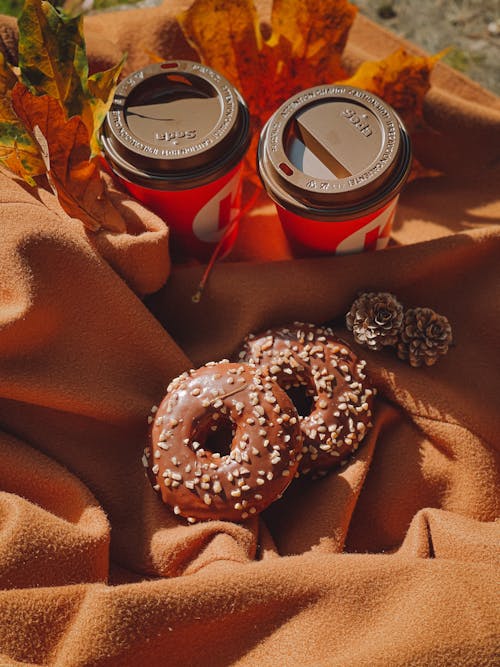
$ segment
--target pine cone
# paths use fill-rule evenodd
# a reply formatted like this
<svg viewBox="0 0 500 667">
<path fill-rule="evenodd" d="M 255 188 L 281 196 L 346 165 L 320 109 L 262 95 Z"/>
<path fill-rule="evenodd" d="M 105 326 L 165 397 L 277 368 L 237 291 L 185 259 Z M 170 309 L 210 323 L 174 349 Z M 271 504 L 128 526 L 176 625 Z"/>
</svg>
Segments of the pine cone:
<svg viewBox="0 0 500 667">
<path fill-rule="evenodd" d="M 445 355 L 452 341 L 452 330 L 448 319 L 429 308 L 415 308 L 406 310 L 397 351 L 399 359 L 409 360 L 411 366 L 418 367 L 424 364 L 430 366 L 436 362 L 439 355 Z"/>
<path fill-rule="evenodd" d="M 403 319 L 403 308 L 394 295 L 386 292 L 378 293 L 363 293 L 355 300 L 346 316 L 346 325 L 349 331 L 352 331 L 357 344 L 367 345 L 371 350 L 379 350 L 383 347 L 393 345 L 397 343 Z"/>
</svg>

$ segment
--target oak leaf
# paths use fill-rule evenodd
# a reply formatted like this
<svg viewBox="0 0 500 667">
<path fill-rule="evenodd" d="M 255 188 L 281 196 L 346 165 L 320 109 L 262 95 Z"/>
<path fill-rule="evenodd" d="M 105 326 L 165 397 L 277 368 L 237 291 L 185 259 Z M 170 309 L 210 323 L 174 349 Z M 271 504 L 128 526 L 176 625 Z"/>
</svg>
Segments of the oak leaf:
<svg viewBox="0 0 500 667">
<path fill-rule="evenodd" d="M 87 128 L 79 116 L 74 116 L 68 120 L 58 101 L 49 95 L 35 96 L 23 85 L 17 82 L 12 92 L 13 106 L 17 114 L 36 139 L 44 159 L 48 180 L 62 207 L 68 215 L 83 222 L 86 228 L 95 232 L 102 228 L 117 232 L 127 231 L 125 223 L 107 195 L 106 188 L 99 167 L 99 158 L 90 156 L 89 136 Z"/>
<path fill-rule="evenodd" d="M 0 162 L 11 171 L 24 179 L 31 185 L 35 184 L 33 179 L 46 171 L 36 143 L 17 115 L 12 105 L 12 91 L 17 82 L 17 78 L 0 51 Z"/>
</svg>

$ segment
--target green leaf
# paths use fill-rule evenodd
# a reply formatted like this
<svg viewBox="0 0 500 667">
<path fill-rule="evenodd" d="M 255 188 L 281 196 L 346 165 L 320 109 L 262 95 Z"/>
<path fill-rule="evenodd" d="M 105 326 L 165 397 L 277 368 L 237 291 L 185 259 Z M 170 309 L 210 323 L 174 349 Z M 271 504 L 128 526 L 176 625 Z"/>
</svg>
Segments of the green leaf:
<svg viewBox="0 0 500 667">
<path fill-rule="evenodd" d="M 18 81 L 16 76 L 0 51 L 0 162 L 11 171 L 25 180 L 31 185 L 35 185 L 34 177 L 45 173 L 45 165 L 40 155 L 38 147 L 32 136 L 14 110 L 12 103 L 12 90 Z"/>
<path fill-rule="evenodd" d="M 45 0 L 26 0 L 23 10 L 18 20 L 19 34 L 19 63 L 22 81 L 34 95 L 47 94 L 59 101 L 68 118 L 82 113 L 83 104 L 87 94 L 88 64 L 83 33 L 83 20 L 81 16 L 69 17 Z"/>
</svg>

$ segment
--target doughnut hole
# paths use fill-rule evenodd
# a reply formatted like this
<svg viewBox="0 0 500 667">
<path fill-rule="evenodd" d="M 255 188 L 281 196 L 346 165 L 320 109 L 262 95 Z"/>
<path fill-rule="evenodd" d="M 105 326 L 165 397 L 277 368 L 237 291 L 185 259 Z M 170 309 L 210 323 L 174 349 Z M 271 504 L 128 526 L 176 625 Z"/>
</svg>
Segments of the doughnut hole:
<svg viewBox="0 0 500 667">
<path fill-rule="evenodd" d="M 314 398 L 314 391 L 307 385 L 302 385 L 297 387 L 293 386 L 285 390 L 295 407 L 298 413 L 302 418 L 310 415 L 313 409 L 315 399 Z"/>
<path fill-rule="evenodd" d="M 231 448 L 230 446 L 235 436 L 236 426 L 232 420 L 226 416 L 222 415 L 216 420 L 210 419 L 207 433 L 204 440 L 202 438 L 202 447 L 207 451 L 213 454 L 218 453 L 221 457 L 229 455 Z"/>
</svg>

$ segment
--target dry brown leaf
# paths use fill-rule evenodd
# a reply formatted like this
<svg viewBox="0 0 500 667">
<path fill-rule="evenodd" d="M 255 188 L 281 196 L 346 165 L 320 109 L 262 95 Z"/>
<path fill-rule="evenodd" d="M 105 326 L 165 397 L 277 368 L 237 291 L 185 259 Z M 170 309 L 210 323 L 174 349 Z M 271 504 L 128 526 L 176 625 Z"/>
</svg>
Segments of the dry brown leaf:
<svg viewBox="0 0 500 667">
<path fill-rule="evenodd" d="M 126 232 L 125 223 L 107 195 L 105 185 L 100 172 L 98 158 L 90 158 L 90 150 L 88 130 L 78 115 L 66 120 L 64 112 L 57 100 L 47 95 L 33 96 L 24 85 L 17 83 L 12 92 L 12 100 L 15 111 L 26 127 L 29 128 L 39 145 L 45 161 L 49 183 L 57 196 L 62 207 L 68 215 L 82 221 L 87 229 L 97 231 L 102 228 L 115 232 Z"/>
</svg>

